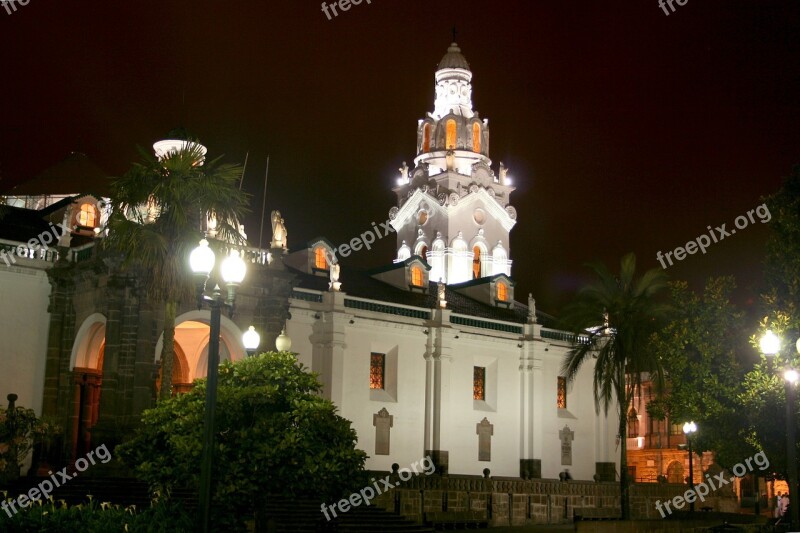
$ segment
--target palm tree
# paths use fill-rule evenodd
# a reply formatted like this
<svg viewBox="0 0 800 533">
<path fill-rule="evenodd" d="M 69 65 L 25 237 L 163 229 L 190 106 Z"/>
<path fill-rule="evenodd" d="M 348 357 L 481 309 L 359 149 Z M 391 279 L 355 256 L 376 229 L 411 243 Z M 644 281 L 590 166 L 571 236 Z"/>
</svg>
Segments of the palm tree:
<svg viewBox="0 0 800 533">
<path fill-rule="evenodd" d="M 165 304 L 163 346 L 161 355 L 162 369 L 161 399 L 170 398 L 173 370 L 175 322 L 178 302 L 192 297 L 193 286 L 188 264 L 188 254 L 197 244 L 208 221 L 215 221 L 218 239 L 231 243 L 244 243 L 239 231 L 239 221 L 247 211 L 247 195 L 236 187 L 242 172 L 240 165 L 221 164 L 219 158 L 204 164 L 205 148 L 190 139 L 181 149 L 172 151 L 158 159 L 141 149 L 142 161 L 134 164 L 130 170 L 111 184 L 113 210 L 108 223 L 108 237 L 104 242 L 106 247 L 124 256 L 124 265 L 133 268 L 144 283 L 149 299 Z"/>
<path fill-rule="evenodd" d="M 636 259 L 633 253 L 622 258 L 619 276 L 612 275 L 604 265 L 597 263 L 589 265 L 597 275 L 597 280 L 580 290 L 576 298 L 564 311 L 563 326 L 576 334 L 576 342 L 566 355 L 562 365 L 562 371 L 569 381 L 574 380 L 584 363 L 594 362 L 593 384 L 595 405 L 598 414 L 602 405 L 605 415 L 615 401 L 619 418 L 621 518 L 628 519 L 630 515 L 626 450 L 627 426 L 627 412 L 635 395 L 640 392 L 643 372 L 649 375 L 658 389 L 662 385 L 664 377 L 661 363 L 648 346 L 649 339 L 666 313 L 667 306 L 656 301 L 654 296 L 666 286 L 667 277 L 662 268 L 649 270 L 641 278 L 635 279 Z M 605 324 L 597 326 L 602 319 Z"/>
</svg>

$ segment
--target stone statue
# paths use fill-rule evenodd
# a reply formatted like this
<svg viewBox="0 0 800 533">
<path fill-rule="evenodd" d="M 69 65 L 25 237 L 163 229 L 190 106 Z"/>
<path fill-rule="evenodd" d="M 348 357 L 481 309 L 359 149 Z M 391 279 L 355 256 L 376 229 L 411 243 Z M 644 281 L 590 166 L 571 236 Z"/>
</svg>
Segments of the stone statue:
<svg viewBox="0 0 800 533">
<path fill-rule="evenodd" d="M 271 245 L 274 248 L 280 248 L 287 249 L 288 238 L 287 240 L 288 233 L 285 226 L 285 222 L 279 211 L 273 211 L 271 214 L 273 233 L 273 239 Z"/>
<path fill-rule="evenodd" d="M 505 185 L 507 176 L 508 170 L 502 162 L 500 162 L 499 179 L 499 181 L 501 185 Z"/>
<path fill-rule="evenodd" d="M 536 304 L 535 300 L 532 295 L 532 293 L 529 293 L 528 298 L 528 322 L 531 324 L 537 324 L 536 309 Z"/>
<path fill-rule="evenodd" d="M 408 167 L 406 162 L 404 161 L 402 166 L 401 166 L 399 170 L 401 175 L 401 178 L 406 181 L 408 181 L 409 175 L 409 167 Z"/>
<path fill-rule="evenodd" d="M 337 261 L 336 263 L 330 263 L 330 279 L 329 288 L 333 291 L 338 292 L 341 287 L 341 283 L 339 282 L 340 270 L 340 266 Z"/>
<path fill-rule="evenodd" d="M 438 301 L 441 308 L 446 308 L 446 286 L 443 282 L 441 278 L 440 278 L 437 285 L 438 295 Z"/>
</svg>

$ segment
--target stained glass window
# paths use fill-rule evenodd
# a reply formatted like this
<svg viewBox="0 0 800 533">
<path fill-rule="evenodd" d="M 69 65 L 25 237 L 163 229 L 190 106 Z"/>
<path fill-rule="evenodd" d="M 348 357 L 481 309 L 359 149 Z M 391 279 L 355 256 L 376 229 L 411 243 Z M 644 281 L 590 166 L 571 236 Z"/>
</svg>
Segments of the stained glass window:
<svg viewBox="0 0 800 533">
<path fill-rule="evenodd" d="M 423 274 L 421 268 L 417 267 L 412 267 L 411 272 L 411 284 L 414 286 L 419 287 L 423 286 Z"/>
<path fill-rule="evenodd" d="M 446 150 L 455 149 L 456 147 L 457 128 L 455 120 L 447 120 L 446 127 Z"/>
<path fill-rule="evenodd" d="M 85 203 L 80 206 L 80 210 L 78 216 L 78 223 L 80 226 L 94 228 L 96 225 L 96 210 L 91 204 Z"/>
<path fill-rule="evenodd" d="M 473 396 L 474 400 L 478 400 L 485 401 L 485 385 L 486 371 L 485 367 L 480 367 L 474 366 L 473 385 Z"/>
<path fill-rule="evenodd" d="M 508 288 L 506 284 L 499 281 L 496 286 L 497 292 L 497 300 L 504 302 L 508 300 Z"/>
<path fill-rule="evenodd" d="M 322 270 L 327 270 L 328 266 L 327 259 L 325 253 L 325 249 L 321 247 L 315 248 L 315 268 Z"/>
<path fill-rule="evenodd" d="M 423 144 L 422 151 L 426 153 L 430 151 L 431 129 L 431 125 L 428 123 L 426 123 L 423 128 Z"/>
<path fill-rule="evenodd" d="M 557 407 L 563 409 L 567 409 L 567 381 L 565 377 L 558 377 L 557 390 Z"/>
<path fill-rule="evenodd" d="M 385 354 L 377 353 L 372 353 L 370 363 L 370 389 L 384 389 L 385 365 Z"/>
</svg>

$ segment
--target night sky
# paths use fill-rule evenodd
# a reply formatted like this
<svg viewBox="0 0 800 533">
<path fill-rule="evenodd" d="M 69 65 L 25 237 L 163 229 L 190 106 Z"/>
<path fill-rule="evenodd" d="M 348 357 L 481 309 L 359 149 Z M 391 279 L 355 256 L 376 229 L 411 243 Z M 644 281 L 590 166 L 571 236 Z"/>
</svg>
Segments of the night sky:
<svg viewBox="0 0 800 533">
<path fill-rule="evenodd" d="M 586 262 L 598 259 L 614 265 L 625 252 L 636 251 L 641 268 L 659 267 L 654 254 L 671 250 L 726 222 L 729 231 L 736 217 L 756 208 L 800 159 L 800 4 L 796 1 L 690 0 L 667 17 L 656 1 L 519 1 L 367 0 L 329 21 L 317 0 L 215 1 L 32 0 L 10 15 L 0 8 L 0 33 L 3 97 L 0 107 L 0 191 L 31 178 L 75 151 L 83 152 L 110 175 L 119 175 L 137 158 L 136 145 L 148 147 L 178 125 L 187 127 L 216 155 L 224 154 L 226 161 L 242 162 L 250 152 L 244 187 L 255 197 L 247 234 L 256 245 L 266 158 L 271 155 L 266 211 L 279 208 L 287 222 L 290 248 L 298 249 L 309 239 L 323 234 L 337 245 L 386 220 L 399 165 L 414 159 L 417 120 L 433 109 L 435 68 L 453 37 L 451 27 L 472 69 L 474 108 L 490 121 L 493 168 L 504 161 L 518 189 L 511 198 L 520 215 L 510 239 L 517 300 L 533 292 L 542 310 L 556 313 L 587 278 Z M 707 276 L 735 274 L 743 288 L 738 297 L 745 303 L 757 294 L 767 225 L 757 223 L 668 269 L 672 279 L 689 279 L 697 287 Z M 395 256 L 395 237 L 390 235 L 373 252 L 361 251 L 342 261 L 342 268 L 383 266 Z"/>
</svg>

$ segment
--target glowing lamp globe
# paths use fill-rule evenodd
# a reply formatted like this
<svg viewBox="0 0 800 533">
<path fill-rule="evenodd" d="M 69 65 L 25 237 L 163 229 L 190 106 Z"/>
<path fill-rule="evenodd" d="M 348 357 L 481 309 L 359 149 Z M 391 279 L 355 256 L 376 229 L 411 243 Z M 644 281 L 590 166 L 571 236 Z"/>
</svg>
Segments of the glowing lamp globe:
<svg viewBox="0 0 800 533">
<path fill-rule="evenodd" d="M 766 355 L 775 355 L 780 351 L 781 347 L 781 343 L 780 338 L 776 335 L 770 330 L 767 330 L 760 340 L 760 347 L 762 352 Z"/>
<path fill-rule="evenodd" d="M 276 340 L 276 347 L 278 351 L 290 351 L 292 344 L 291 337 L 287 336 L 284 328 L 281 333 Z"/>
<path fill-rule="evenodd" d="M 248 330 L 244 333 L 242 338 L 243 344 L 246 350 L 251 352 L 257 350 L 260 344 L 260 335 L 258 334 L 253 326 L 250 326 Z"/>
<path fill-rule="evenodd" d="M 800 373 L 798 373 L 798 371 L 793 369 L 789 369 L 784 373 L 784 377 L 785 379 L 788 383 L 793 384 L 797 383 L 798 379 L 800 379 Z"/>
<path fill-rule="evenodd" d="M 198 247 L 191 252 L 189 260 L 192 272 L 209 276 L 215 265 L 215 253 L 210 249 L 208 241 L 203 238 L 200 242 Z"/>
<path fill-rule="evenodd" d="M 696 424 L 692 421 L 693 422 L 688 422 L 683 425 L 683 432 L 688 435 L 693 433 L 696 432 L 697 428 Z"/>
<path fill-rule="evenodd" d="M 230 255 L 221 263 L 221 274 L 224 281 L 229 284 L 240 284 L 244 279 L 246 272 L 246 265 L 243 259 L 241 258 L 238 250 L 232 250 Z"/>
</svg>

